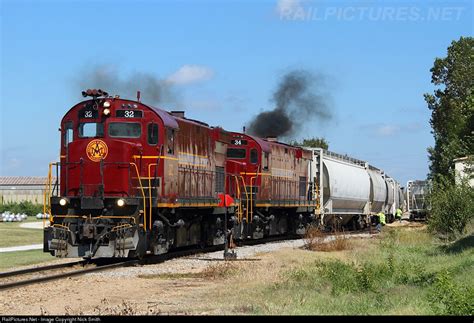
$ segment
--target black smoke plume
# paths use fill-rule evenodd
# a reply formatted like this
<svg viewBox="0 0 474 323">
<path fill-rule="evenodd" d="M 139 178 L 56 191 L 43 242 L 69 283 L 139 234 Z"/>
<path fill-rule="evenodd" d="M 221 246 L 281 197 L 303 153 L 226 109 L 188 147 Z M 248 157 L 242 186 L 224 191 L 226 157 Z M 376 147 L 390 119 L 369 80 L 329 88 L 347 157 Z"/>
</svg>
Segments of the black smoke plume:
<svg viewBox="0 0 474 323">
<path fill-rule="evenodd" d="M 132 74 L 127 78 L 121 78 L 116 70 L 113 66 L 105 65 L 98 65 L 100 66 L 87 67 L 82 73 L 76 81 L 77 87 L 75 90 L 79 95 L 83 89 L 101 89 L 106 91 L 111 95 L 120 95 L 120 97 L 128 99 L 136 99 L 138 89 L 141 93 L 141 101 L 147 104 L 170 104 L 179 106 L 176 90 L 174 89 L 172 84 L 164 79 L 161 79 L 149 73 L 142 73 L 136 72 Z"/>
<path fill-rule="evenodd" d="M 270 111 L 264 111 L 257 115 L 250 123 L 247 131 L 251 134 L 260 137 L 270 137 L 291 138 L 300 132 L 304 124 L 316 120 L 326 120 L 331 118 L 331 113 L 328 106 L 328 95 L 324 94 L 324 86 L 323 77 L 314 75 L 307 71 L 299 70 L 295 70 L 289 72 L 283 76 L 275 92 L 271 101 L 275 103 L 275 108 Z"/>
</svg>

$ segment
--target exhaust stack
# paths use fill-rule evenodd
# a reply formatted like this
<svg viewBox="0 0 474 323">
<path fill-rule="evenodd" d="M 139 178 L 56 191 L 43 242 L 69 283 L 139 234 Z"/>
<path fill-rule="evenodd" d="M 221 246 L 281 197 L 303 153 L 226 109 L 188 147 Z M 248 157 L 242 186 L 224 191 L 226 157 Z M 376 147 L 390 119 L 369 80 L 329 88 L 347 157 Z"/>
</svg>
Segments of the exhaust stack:
<svg viewBox="0 0 474 323">
<path fill-rule="evenodd" d="M 172 111 L 170 112 L 171 114 L 172 115 L 179 118 L 185 118 L 185 111 Z"/>
</svg>

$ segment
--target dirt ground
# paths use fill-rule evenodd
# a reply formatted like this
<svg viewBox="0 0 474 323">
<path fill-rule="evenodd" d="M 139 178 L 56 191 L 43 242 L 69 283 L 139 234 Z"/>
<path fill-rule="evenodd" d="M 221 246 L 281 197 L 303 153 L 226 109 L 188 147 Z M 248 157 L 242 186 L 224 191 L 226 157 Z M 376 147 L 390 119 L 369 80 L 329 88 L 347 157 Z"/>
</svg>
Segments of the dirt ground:
<svg viewBox="0 0 474 323">
<path fill-rule="evenodd" d="M 258 264 L 249 261 L 228 263 L 220 262 L 215 264 L 212 269 L 206 269 L 198 271 L 192 269 L 164 275 L 122 276 L 114 276 L 114 270 L 92 275 L 86 275 L 4 291 L 0 295 L 0 315 L 101 315 L 113 314 L 117 315 L 148 314 L 219 314 L 220 310 L 210 307 L 208 295 L 216 295 L 226 284 L 226 275 L 218 272 L 225 272 L 227 267 L 232 267 L 234 272 L 243 266 L 252 267 L 261 265 L 262 261 L 266 263 L 275 256 L 269 255 L 260 255 L 257 260 Z M 152 265 L 153 266 L 162 266 L 166 264 Z"/>
<path fill-rule="evenodd" d="M 351 251 L 317 252 L 305 250 L 301 248 L 284 248 L 271 252 L 256 254 L 246 261 L 209 261 L 204 265 L 200 265 L 199 261 L 186 259 L 141 267 L 122 268 L 23 287 L 0 292 L 0 315 L 100 315 L 195 314 L 199 315 L 234 314 L 244 314 L 249 311 L 236 301 L 247 293 L 251 293 L 263 285 L 278 281 L 281 273 L 304 263 L 325 257 L 346 258 L 348 252 L 362 252 L 370 246 L 369 239 L 377 239 L 377 234 L 365 239 L 350 238 L 355 247 Z M 404 225 L 397 223 L 390 226 Z M 407 226 L 412 225 L 405 221 Z"/>
<path fill-rule="evenodd" d="M 417 228 L 421 229 L 426 227 L 426 223 L 422 222 L 412 222 L 404 220 L 403 220 L 400 222 L 397 220 L 392 223 L 387 223 L 386 225 L 389 227 L 400 227 Z"/>
</svg>

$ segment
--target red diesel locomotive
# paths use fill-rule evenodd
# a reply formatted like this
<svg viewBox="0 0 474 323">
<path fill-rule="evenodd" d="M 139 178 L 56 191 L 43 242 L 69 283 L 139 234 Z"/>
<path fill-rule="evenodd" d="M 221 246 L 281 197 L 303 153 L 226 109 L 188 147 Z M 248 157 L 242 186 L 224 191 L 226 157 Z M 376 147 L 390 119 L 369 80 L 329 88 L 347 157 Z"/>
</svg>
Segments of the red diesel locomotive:
<svg viewBox="0 0 474 323">
<path fill-rule="evenodd" d="M 228 132 L 219 127 L 211 127 L 202 122 L 185 118 L 183 112 L 167 112 L 140 102 L 113 97 L 100 90 L 87 90 L 82 94 L 93 98 L 74 105 L 61 120 L 61 139 L 60 162 L 50 164 L 49 179 L 56 172 L 57 183 L 50 182 L 45 199 L 46 209 L 50 216 L 50 226 L 44 230 L 44 251 L 59 257 L 142 257 L 148 254 L 163 254 L 174 248 L 193 245 L 219 245 L 225 242 L 224 222 L 226 209 L 228 213 L 228 227 L 235 239 L 254 239 L 287 233 L 304 233 L 304 228 L 314 217 L 315 202 L 311 197 L 311 184 L 306 174 L 312 153 L 302 149 L 241 134 Z"/>
<path fill-rule="evenodd" d="M 238 199 L 241 209 L 245 210 L 245 221 L 238 221 L 233 228 L 233 236 L 237 239 L 251 238 L 256 239 L 266 236 L 277 235 L 288 233 L 304 234 L 306 226 L 315 219 L 315 213 L 316 201 L 312 199 L 311 190 L 312 186 L 308 178 L 308 166 L 312 157 L 312 152 L 296 147 L 277 142 L 273 138 L 263 139 L 240 133 L 233 132 L 231 143 L 227 146 L 228 169 L 231 174 L 239 173 L 241 181 L 240 193 Z M 238 170 L 230 165 L 239 160 L 242 164 Z"/>
</svg>

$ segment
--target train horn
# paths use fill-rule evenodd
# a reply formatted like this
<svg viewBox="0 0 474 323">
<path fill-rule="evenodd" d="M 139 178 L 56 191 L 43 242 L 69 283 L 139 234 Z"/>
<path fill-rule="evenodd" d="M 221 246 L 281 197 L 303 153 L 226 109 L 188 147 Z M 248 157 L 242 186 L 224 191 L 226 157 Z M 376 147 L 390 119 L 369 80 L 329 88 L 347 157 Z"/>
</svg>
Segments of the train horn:
<svg viewBox="0 0 474 323">
<path fill-rule="evenodd" d="M 86 91 L 82 91 L 82 96 L 84 97 L 91 96 L 95 98 L 102 96 L 108 96 L 108 94 L 107 92 L 100 89 L 87 89 Z"/>
</svg>

